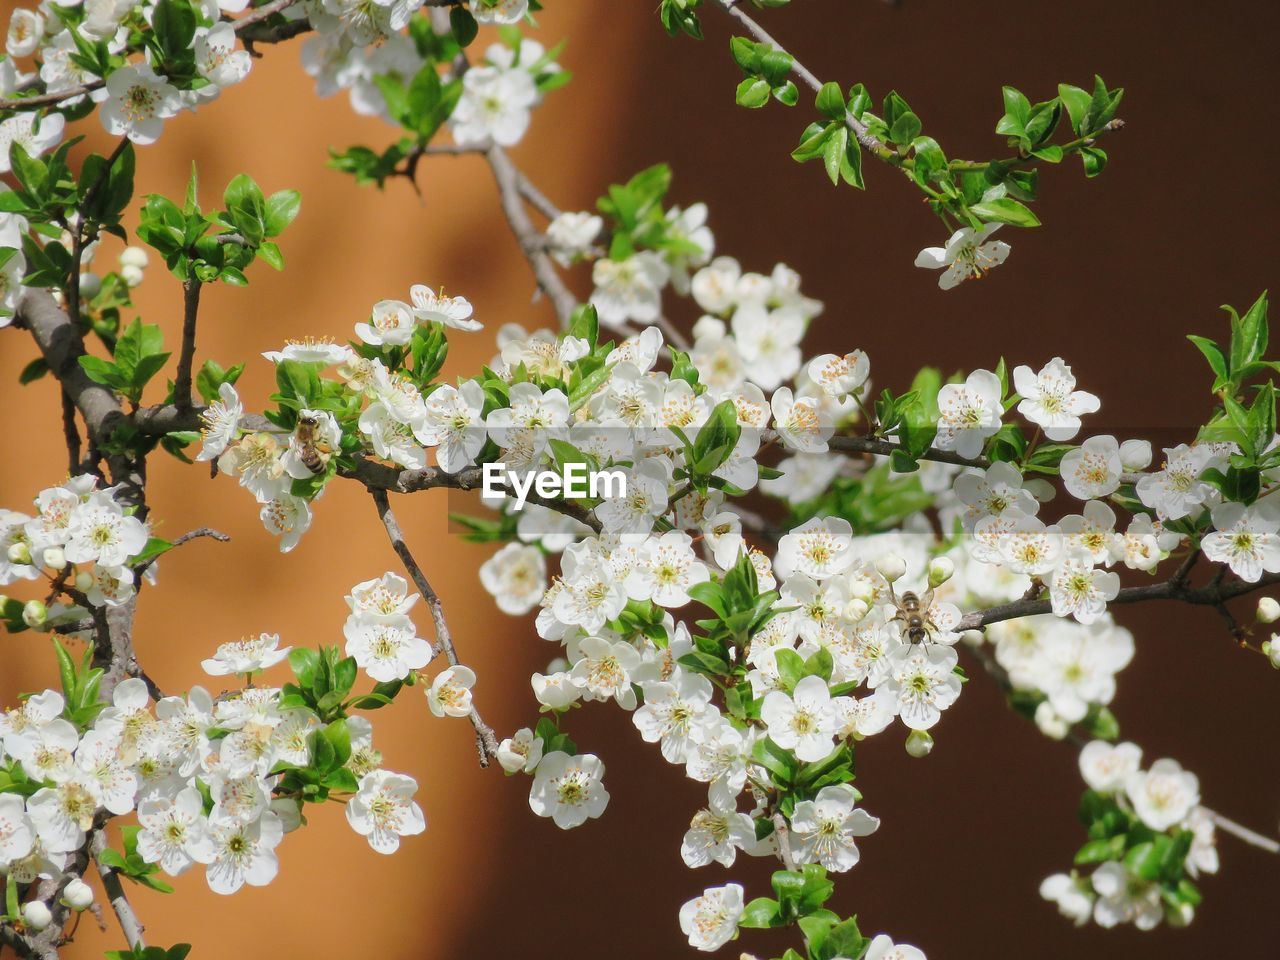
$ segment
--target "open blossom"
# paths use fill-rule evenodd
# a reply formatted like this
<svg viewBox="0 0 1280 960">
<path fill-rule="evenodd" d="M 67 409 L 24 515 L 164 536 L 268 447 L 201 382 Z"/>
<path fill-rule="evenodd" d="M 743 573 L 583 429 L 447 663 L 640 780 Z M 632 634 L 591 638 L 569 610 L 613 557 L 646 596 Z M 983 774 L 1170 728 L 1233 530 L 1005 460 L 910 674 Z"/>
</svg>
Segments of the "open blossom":
<svg viewBox="0 0 1280 960">
<path fill-rule="evenodd" d="M 587 212 L 563 212 L 550 222 L 546 231 L 546 237 L 554 258 L 563 266 L 567 266 L 579 257 L 587 253 L 603 227 L 603 219 L 597 215 Z"/>
<path fill-rule="evenodd" d="M 1145 881 L 1131 874 L 1122 863 L 1112 861 L 1104 863 L 1094 871 L 1090 879 L 1097 898 L 1094 907 L 1094 920 L 1101 927 L 1108 928 L 1131 921 L 1139 930 L 1151 930 L 1159 924 L 1164 914 L 1159 885 Z"/>
<path fill-rule="evenodd" d="M 802 573 L 815 580 L 821 580 L 844 573 L 854 563 L 852 527 L 848 521 L 838 517 L 819 518 L 815 517 L 780 538 L 774 571 L 783 580 L 795 573 Z"/>
<path fill-rule="evenodd" d="M 1083 778 L 1091 789 L 1101 792 L 1114 792 L 1124 787 L 1130 775 L 1139 771 L 1142 753 L 1141 748 L 1130 742 L 1112 744 L 1095 739 L 1082 749 L 1079 759 L 1079 766 Z"/>
<path fill-rule="evenodd" d="M 157 863 L 170 876 L 179 876 L 196 863 L 207 863 L 213 858 L 214 848 L 205 817 L 201 795 L 195 787 L 185 787 L 172 798 L 161 796 L 148 799 L 139 804 L 137 815 L 141 828 L 137 838 L 138 852 L 147 863 Z"/>
<path fill-rule="evenodd" d="M 263 503 L 259 515 L 265 529 L 269 532 L 280 537 L 280 553 L 286 553 L 292 550 L 309 527 L 312 520 L 312 510 L 307 500 L 287 493 L 282 493 Z"/>
<path fill-rule="evenodd" d="M 954 672 L 959 657 L 952 647 L 929 643 L 901 644 L 887 654 L 887 676 L 876 685 L 876 697 L 884 697 L 910 730 L 927 730 L 937 723 L 943 711 L 955 702 L 961 691 L 961 682 Z"/>
<path fill-rule="evenodd" d="M 855 350 L 842 356 L 831 354 L 820 355 L 809 362 L 807 372 L 810 379 L 820 387 L 825 394 L 833 399 L 839 399 L 859 391 L 866 382 L 870 373 L 870 360 L 862 350 Z"/>
<path fill-rule="evenodd" d="M 1024 478 L 1015 465 L 1004 461 L 998 461 L 985 470 L 962 473 L 956 477 L 953 489 L 957 497 L 966 508 L 962 518 L 965 530 L 972 531 L 978 522 L 985 517 L 1001 517 L 1008 513 L 1033 515 L 1038 512 L 1039 504 L 1031 493 L 1024 485 Z"/>
<path fill-rule="evenodd" d="M 639 600 L 650 599 L 660 606 L 674 609 L 683 606 L 690 601 L 689 591 L 694 585 L 709 580 L 710 573 L 706 565 L 697 559 L 690 536 L 682 531 L 669 531 L 647 545 L 643 558 L 632 569 L 626 580 L 626 587 L 631 598 Z"/>
<path fill-rule="evenodd" d="M 521 728 L 511 737 L 503 740 L 499 745 L 497 756 L 498 762 L 509 775 L 520 772 L 531 773 L 537 768 L 543 756 L 544 744 L 540 737 L 536 737 L 529 728 Z"/>
<path fill-rule="evenodd" d="M 584 637 L 578 645 L 581 656 L 570 673 L 571 680 L 584 690 L 584 699 L 593 700 L 615 699 L 623 709 L 634 709 L 637 701 L 630 681 L 641 664 L 641 655 L 634 645 L 625 641 L 612 642 L 601 637 Z"/>
<path fill-rule="evenodd" d="M 491 141 L 501 146 L 512 146 L 522 139 L 530 123 L 531 109 L 537 101 L 538 94 L 534 79 L 523 69 L 506 70 L 487 65 L 471 67 L 463 76 L 463 92 L 451 116 L 454 139 L 460 145 L 478 145 Z"/>
<path fill-rule="evenodd" d="M 923 951 L 916 947 L 906 944 L 896 944 L 887 934 L 878 934 L 871 942 L 866 952 L 863 956 L 863 960 L 927 960 Z"/>
<path fill-rule="evenodd" d="M 846 784 L 822 787 L 813 800 L 797 802 L 791 818 L 793 856 L 797 863 L 819 863 L 829 871 L 840 872 L 849 870 L 859 861 L 860 854 L 856 845 L 856 838 L 868 836 L 878 828 L 880 820 L 855 807 L 855 790 Z"/>
<path fill-rule="evenodd" d="M 7 868 L 9 864 L 28 855 L 34 847 L 36 840 L 36 833 L 34 825 L 26 813 L 23 797 L 15 794 L 0 794 L 0 868 Z"/>
<path fill-rule="evenodd" d="M 562 829 L 570 829 L 602 815 L 610 799 L 602 781 L 605 769 L 598 757 L 590 754 L 572 756 L 560 751 L 555 751 L 544 756 L 537 767 L 529 799 L 530 808 L 539 816 L 552 818 L 554 823 Z"/>
<path fill-rule="evenodd" d="M 401 300 L 382 300 L 374 304 L 369 321 L 356 324 L 354 330 L 361 340 L 368 344 L 382 346 L 403 346 L 409 343 L 417 326 L 417 319 L 412 308 Z"/>
<path fill-rule="evenodd" d="M 478 23 L 512 24 L 519 23 L 524 17 L 528 10 L 528 0 L 475 0 L 469 5 L 473 15 Z"/>
<path fill-rule="evenodd" d="M 921 250 L 914 263 L 917 267 L 945 270 L 939 278 L 939 288 L 949 291 L 967 279 L 981 279 L 992 268 L 1004 262 L 1010 251 L 1009 244 L 1002 242 L 989 239 L 1002 225 L 998 223 L 986 223 L 978 231 L 968 227 L 960 228 L 952 234 L 945 247 L 931 247 Z"/>
<path fill-rule="evenodd" d="M 346 818 L 356 832 L 366 837 L 372 849 L 379 853 L 392 854 L 398 849 L 401 837 L 422 833 L 427 826 L 420 807 L 412 800 L 418 785 L 413 778 L 383 770 L 375 770 L 364 775 L 359 782 L 359 790 L 346 804 Z"/>
<path fill-rule="evenodd" d="M 23 112 L 0 122 L 0 173 L 10 172 L 10 152 L 13 143 L 21 144 L 30 156 L 37 157 L 49 151 L 61 141 L 65 125 L 65 117 L 58 112 L 38 118 L 34 112 Z"/>
<path fill-rule="evenodd" d="M 945 384 L 940 388 L 937 399 L 940 415 L 934 446 L 941 450 L 953 450 L 962 457 L 975 458 L 980 455 L 987 438 L 999 431 L 1003 409 L 1001 381 L 992 371 L 974 370 L 962 384 Z"/>
<path fill-rule="evenodd" d="M 1280 571 L 1280 515 L 1270 503 L 1258 502 L 1248 506 L 1239 503 L 1229 502 L 1214 506 L 1211 515 L 1215 530 L 1202 538 L 1201 548 L 1208 559 L 1227 564 L 1234 573 L 1245 581 L 1256 584 L 1264 572 L 1273 573 Z"/>
<path fill-rule="evenodd" d="M 1203 444 L 1194 446 L 1182 445 L 1164 450 L 1166 458 L 1161 470 L 1140 477 L 1136 485 L 1136 491 L 1143 504 L 1154 509 L 1161 520 L 1175 520 L 1187 516 L 1211 499 L 1216 492 L 1213 487 L 1198 478 L 1216 460 L 1212 448 Z"/>
<path fill-rule="evenodd" d="M 157 75 L 146 62 L 136 62 L 114 71 L 107 76 L 105 89 L 106 101 L 100 109 L 100 117 L 108 133 L 117 136 L 124 134 L 133 142 L 140 145 L 154 143 L 161 134 L 165 120 L 174 117 L 182 105 L 181 94 L 175 87 Z"/>
<path fill-rule="evenodd" d="M 790 388 L 780 387 L 774 393 L 770 401 L 776 430 L 788 449 L 806 453 L 825 453 L 828 449 L 828 440 L 834 431 L 834 422 L 822 413 L 820 404 L 816 398 L 794 398 Z"/>
<path fill-rule="evenodd" d="M 1050 596 L 1053 612 L 1060 617 L 1073 617 L 1081 623 L 1088 624 L 1099 618 L 1105 611 L 1107 603 L 1115 598 L 1119 590 L 1119 578 L 1117 574 L 1094 568 L 1092 557 L 1085 551 L 1078 549 L 1067 551 L 1049 582 Z"/>
<path fill-rule="evenodd" d="M 600 320 L 606 324 L 617 324 L 633 320 L 643 323 L 653 323 L 661 313 L 661 291 L 670 279 L 670 268 L 658 253 L 651 251 L 641 251 L 620 262 L 605 258 L 596 261 L 593 267 L 592 280 L 596 287 L 589 301 L 598 309 Z"/>
<path fill-rule="evenodd" d="M 645 742 L 659 743 L 663 757 L 671 763 L 686 763 L 703 726 L 719 719 L 718 711 L 710 702 L 713 690 L 710 681 L 704 676 L 680 671 L 668 681 L 645 682 L 641 684 L 645 702 L 631 717 Z"/>
<path fill-rule="evenodd" d="M 195 461 L 207 461 L 221 456 L 238 432 L 240 419 L 244 412 L 244 408 L 234 387 L 230 382 L 224 382 L 219 387 L 219 399 L 212 402 L 201 415 L 203 444 L 200 453 L 195 457 Z"/>
<path fill-rule="evenodd" d="M 279 648 L 280 635 L 262 633 L 256 636 L 222 644 L 217 649 L 213 658 L 202 660 L 202 666 L 206 673 L 213 676 L 240 675 L 250 674 L 269 668 L 285 659 L 292 647 Z"/>
<path fill-rule="evenodd" d="M 479 572 L 482 584 L 494 598 L 499 609 L 511 615 L 523 615 L 538 605 L 546 589 L 546 562 L 544 552 L 535 546 L 512 543 L 505 546 L 482 565 Z"/>
<path fill-rule="evenodd" d="M 1060 873 L 1046 878 L 1040 885 L 1040 894 L 1043 899 L 1054 902 L 1057 906 L 1060 914 L 1074 922 L 1076 926 L 1081 926 L 1088 922 L 1092 914 L 1095 896 L 1087 882 L 1076 877 Z"/>
<path fill-rule="evenodd" d="M 415 627 L 408 617 L 382 617 L 367 619 L 354 616 L 349 618 L 344 626 L 347 655 L 354 657 L 358 666 L 377 682 L 387 682 L 404 679 L 413 671 L 425 667 L 432 659 L 432 647 L 427 641 L 417 636 Z"/>
<path fill-rule="evenodd" d="M 37 12 L 20 8 L 13 11 L 6 36 L 5 51 L 11 58 L 19 58 L 31 55 L 39 47 L 44 31 L 44 18 Z"/>
<path fill-rule="evenodd" d="M 483 390 L 477 381 L 466 381 L 459 388 L 444 384 L 432 392 L 425 400 L 426 417 L 423 432 L 427 446 L 435 448 L 437 462 L 441 469 L 452 474 L 472 465 L 487 439 L 482 413 L 485 400 Z"/>
<path fill-rule="evenodd" d="M 420 597 L 409 592 L 407 580 L 397 574 L 388 571 L 381 578 L 364 581 L 353 587 L 345 599 L 353 615 L 358 618 L 381 617 L 395 618 L 407 614 Z"/>
<path fill-rule="evenodd" d="M 678 914 L 682 932 L 688 937 L 690 945 L 699 951 L 714 952 L 737 935 L 738 923 L 744 913 L 743 888 L 738 884 L 731 883 L 723 886 L 707 888 L 701 896 L 684 904 Z"/>
<path fill-rule="evenodd" d="M 194 47 L 197 71 L 216 88 L 224 88 L 238 83 L 246 78 L 252 66 L 252 58 L 247 50 L 236 50 L 236 35 L 232 23 L 223 21 L 216 24 L 195 38 Z"/>
<path fill-rule="evenodd" d="M 1132 771 L 1125 777 L 1124 790 L 1136 813 L 1145 825 L 1156 831 L 1164 831 L 1186 819 L 1200 802 L 1199 781 L 1195 774 L 1186 771 L 1173 759 L 1161 759 L 1152 764 L 1148 771 Z"/>
<path fill-rule="evenodd" d="M 457 665 L 446 669 L 436 676 L 426 693 L 430 710 L 436 717 L 464 717 L 470 713 L 472 700 L 471 687 L 476 683 L 476 675 L 471 669 L 461 665 Z"/>
<path fill-rule="evenodd" d="M 78 510 L 70 528 L 70 537 L 64 548 L 66 560 L 72 563 L 97 563 L 105 567 L 118 567 L 143 551 L 149 537 L 146 525 L 135 517 L 126 515 L 114 501 L 107 500 L 86 504 Z"/>
<path fill-rule="evenodd" d="M 1017 366 L 1013 373 L 1015 390 L 1022 398 L 1017 408 L 1019 414 L 1043 429 L 1045 435 L 1050 441 L 1061 442 L 1072 439 L 1081 427 L 1080 415 L 1096 412 L 1101 404 L 1095 395 L 1075 390 L 1076 381 L 1070 367 L 1056 356 L 1036 374 L 1027 366 Z"/>
<path fill-rule="evenodd" d="M 1082 445 L 1067 452 L 1060 461 L 1060 470 L 1064 485 L 1071 495 L 1082 500 L 1102 499 L 1115 492 L 1120 486 L 1122 468 L 1119 445 L 1115 437 L 1108 435 L 1089 437 Z"/>
<path fill-rule="evenodd" d="M 245 822 L 232 819 L 215 819 L 209 822 L 213 851 L 206 867 L 206 878 L 211 891 L 224 895 L 234 893 L 247 883 L 252 886 L 266 886 L 276 877 L 280 863 L 274 851 L 282 840 L 284 831 L 283 822 L 277 814 L 269 810 L 261 813 L 259 818 Z"/>
<path fill-rule="evenodd" d="M 442 291 L 438 293 L 422 284 L 416 284 L 410 288 L 410 297 L 415 318 L 422 323 L 437 322 L 449 328 L 470 332 L 481 329 L 483 325 L 471 317 L 473 308 L 468 300 L 460 296 L 446 296 Z"/>
<path fill-rule="evenodd" d="M 768 729 L 770 738 L 780 747 L 794 751 L 798 759 L 807 762 L 815 762 L 826 757 L 833 750 L 833 740 L 839 724 L 826 681 L 816 676 L 806 676 L 798 682 L 791 695 L 779 690 L 770 691 L 765 697 L 761 706 L 760 714 Z"/>
</svg>

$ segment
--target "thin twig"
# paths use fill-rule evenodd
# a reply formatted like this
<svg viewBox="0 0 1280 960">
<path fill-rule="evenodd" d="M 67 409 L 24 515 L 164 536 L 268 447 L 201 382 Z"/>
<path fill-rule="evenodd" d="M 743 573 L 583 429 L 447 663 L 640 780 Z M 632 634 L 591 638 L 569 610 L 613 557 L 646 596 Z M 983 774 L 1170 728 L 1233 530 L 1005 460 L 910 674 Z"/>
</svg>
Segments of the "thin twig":
<svg viewBox="0 0 1280 960">
<path fill-rule="evenodd" d="M 90 852 L 93 857 L 103 884 L 104 889 L 128 944 L 135 952 L 146 946 L 143 937 L 144 929 L 126 896 L 117 871 L 103 863 L 99 858 L 108 846 L 104 830 L 95 829 L 90 840 Z"/>
<path fill-rule="evenodd" d="M 781 813 L 775 813 L 772 818 L 776 834 L 779 855 L 787 871 L 796 871 L 796 866 L 790 846 L 789 831 L 786 820 Z"/>
<path fill-rule="evenodd" d="M 434 624 L 438 649 L 443 653 L 451 666 L 458 666 L 459 662 L 444 614 L 442 602 L 413 557 L 404 539 L 390 506 L 386 490 L 370 490 L 380 517 L 394 550 L 428 605 Z M 476 733 L 477 746 L 481 767 L 488 767 L 489 757 L 496 756 L 499 744 L 493 730 L 486 724 L 473 705 L 469 717 Z"/>
<path fill-rule="evenodd" d="M 202 282 L 193 274 L 183 283 L 184 299 L 184 314 L 181 349 L 173 391 L 175 405 L 181 410 L 190 408 L 192 404 L 192 370 L 196 345 L 196 333 Z"/>
</svg>

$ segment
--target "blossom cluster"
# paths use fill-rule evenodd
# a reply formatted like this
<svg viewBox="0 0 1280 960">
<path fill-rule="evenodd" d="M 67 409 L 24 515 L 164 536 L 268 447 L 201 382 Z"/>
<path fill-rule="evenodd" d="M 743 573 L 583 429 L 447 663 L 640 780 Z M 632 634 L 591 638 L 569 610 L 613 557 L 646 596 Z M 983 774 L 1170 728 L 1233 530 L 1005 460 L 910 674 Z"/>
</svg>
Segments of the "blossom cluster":
<svg viewBox="0 0 1280 960">
<path fill-rule="evenodd" d="M 1093 741 L 1084 746 L 1079 759 L 1080 771 L 1089 788 L 1082 809 L 1090 814 L 1090 843 L 1077 854 L 1077 864 L 1098 864 L 1089 875 L 1059 873 L 1046 878 L 1041 886 L 1041 896 L 1056 903 L 1060 912 L 1080 926 L 1091 920 L 1104 928 L 1131 922 L 1138 930 L 1152 930 L 1164 919 L 1182 927 L 1191 921 L 1200 895 L 1189 878 L 1218 872 L 1219 859 L 1215 844 L 1215 824 L 1209 812 L 1200 806 L 1199 779 L 1171 759 L 1156 760 L 1147 770 L 1141 768 L 1142 751 L 1136 744 Z M 1181 851 L 1170 857 L 1169 850 Z"/>
</svg>

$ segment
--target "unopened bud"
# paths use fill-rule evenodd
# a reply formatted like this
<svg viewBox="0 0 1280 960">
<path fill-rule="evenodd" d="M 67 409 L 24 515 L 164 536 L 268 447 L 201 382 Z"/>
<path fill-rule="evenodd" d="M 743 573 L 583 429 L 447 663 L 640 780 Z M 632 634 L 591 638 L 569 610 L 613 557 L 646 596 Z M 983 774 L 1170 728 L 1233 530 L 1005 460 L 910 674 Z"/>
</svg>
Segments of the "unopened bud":
<svg viewBox="0 0 1280 960">
<path fill-rule="evenodd" d="M 145 248 L 137 246 L 128 246 L 120 253 L 119 260 L 122 266 L 127 267 L 134 267 L 140 270 L 146 267 L 149 263 L 149 256 Z"/>
<path fill-rule="evenodd" d="M 914 758 L 922 758 L 928 755 L 933 748 L 934 740 L 927 731 L 919 730 L 912 730 L 906 739 L 905 748 L 908 755 Z"/>
<path fill-rule="evenodd" d="M 28 545 L 22 542 L 15 542 L 9 546 L 7 553 L 8 561 L 13 564 L 28 565 L 32 562 L 31 554 Z"/>
<path fill-rule="evenodd" d="M 1263 653 L 1267 655 L 1269 661 L 1274 668 L 1280 669 L 1280 635 L 1273 635 L 1271 641 L 1264 642 L 1261 648 Z"/>
<path fill-rule="evenodd" d="M 52 921 L 52 913 L 43 901 L 33 900 L 23 905 L 22 910 L 23 921 L 30 930 L 37 932 L 44 930 Z"/>
<path fill-rule="evenodd" d="M 869 606 L 865 601 L 858 599 L 852 599 L 844 606 L 843 615 L 845 619 L 851 622 L 859 622 L 866 616 L 869 611 Z"/>
<path fill-rule="evenodd" d="M 928 568 L 928 580 L 930 587 L 938 587 L 951 579 L 955 572 L 954 562 L 949 557 L 942 556 L 933 558 Z"/>
<path fill-rule="evenodd" d="M 75 580 L 75 585 L 78 590 L 82 592 L 86 592 L 94 586 L 95 582 L 94 577 L 87 571 L 81 570 L 76 573 Z"/>
<path fill-rule="evenodd" d="M 43 565 L 48 568 L 59 570 L 63 568 L 66 564 L 65 554 L 61 547 L 48 547 L 43 551 L 42 558 Z"/>
<path fill-rule="evenodd" d="M 876 568 L 885 579 L 891 583 L 896 581 L 904 576 L 907 568 L 905 560 L 899 555 L 891 553 L 883 556 L 876 561 Z"/>
<path fill-rule="evenodd" d="M 1144 470 L 1151 464 L 1153 457 L 1152 447 L 1149 441 L 1134 439 L 1124 441 L 1120 446 L 1119 451 L 1121 466 L 1125 471 L 1134 472 Z"/>
<path fill-rule="evenodd" d="M 1262 623 L 1272 623 L 1280 619 L 1280 602 L 1272 597 L 1264 597 L 1259 600 L 1256 615 L 1257 620 Z"/>
<path fill-rule="evenodd" d="M 41 626 L 46 622 L 48 615 L 48 610 L 45 604 L 38 600 L 30 600 L 24 606 L 22 616 L 23 621 L 28 627 L 37 628 Z"/>
<path fill-rule="evenodd" d="M 1170 926 L 1181 928 L 1189 925 L 1194 920 L 1194 907 L 1185 902 L 1166 906 L 1166 919 Z"/>
<path fill-rule="evenodd" d="M 121 267 L 119 274 L 128 287 L 132 288 L 137 286 L 143 281 L 144 275 L 141 268 L 126 265 Z"/>
<path fill-rule="evenodd" d="M 874 601 L 876 592 L 875 586 L 868 580 L 860 579 L 854 581 L 850 588 L 850 593 L 853 598 L 861 601 L 869 605 Z"/>
<path fill-rule="evenodd" d="M 82 911 L 91 906 L 94 900 L 94 895 L 92 890 L 82 879 L 74 878 L 63 889 L 61 900 L 64 905 L 76 912 Z"/>
<path fill-rule="evenodd" d="M 101 291 L 102 283 L 101 279 L 97 274 L 90 272 L 80 274 L 79 287 L 79 291 L 82 298 L 91 299 Z"/>
<path fill-rule="evenodd" d="M 1070 726 L 1056 711 L 1047 700 L 1038 705 L 1035 711 L 1034 719 L 1037 726 L 1044 735 L 1052 739 L 1059 740 L 1063 739 L 1069 731 Z"/>
</svg>

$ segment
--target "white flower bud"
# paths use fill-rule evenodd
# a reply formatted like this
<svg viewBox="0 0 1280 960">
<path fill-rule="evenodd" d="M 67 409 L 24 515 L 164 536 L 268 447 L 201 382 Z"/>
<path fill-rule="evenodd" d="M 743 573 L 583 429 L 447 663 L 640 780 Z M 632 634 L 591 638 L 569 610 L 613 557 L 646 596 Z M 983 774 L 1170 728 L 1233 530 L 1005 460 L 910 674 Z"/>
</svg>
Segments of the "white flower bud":
<svg viewBox="0 0 1280 960">
<path fill-rule="evenodd" d="M 140 270 L 148 266 L 149 262 L 149 255 L 145 248 L 137 246 L 129 246 L 119 255 L 119 260 L 122 267 L 134 267 Z"/>
<path fill-rule="evenodd" d="M 983 632 L 979 630 L 965 630 L 960 637 L 961 641 L 970 647 L 977 648 L 981 647 L 985 641 L 985 636 Z"/>
<path fill-rule="evenodd" d="M 1170 926 L 1180 928 L 1188 926 L 1193 921 L 1195 910 L 1190 904 L 1180 903 L 1176 905 L 1166 905 L 1166 919 Z"/>
<path fill-rule="evenodd" d="M 1119 451 L 1122 469 L 1129 472 L 1135 472 L 1145 470 L 1151 464 L 1153 457 L 1152 447 L 1149 441 L 1135 439 L 1124 441 L 1120 446 Z"/>
<path fill-rule="evenodd" d="M 64 905 L 77 912 L 87 909 L 94 902 L 94 895 L 92 890 L 82 879 L 74 878 L 64 887 L 61 900 Z"/>
<path fill-rule="evenodd" d="M 1259 623 L 1273 623 L 1280 619 L 1280 602 L 1272 597 L 1261 597 L 1258 603 L 1256 617 Z"/>
<path fill-rule="evenodd" d="M 82 592 L 86 592 L 94 586 L 94 577 L 87 571 L 81 570 L 76 573 L 75 580 L 75 587 Z"/>
<path fill-rule="evenodd" d="M 128 287 L 132 288 L 138 286 L 142 281 L 144 277 L 142 269 L 134 266 L 122 266 L 119 272 L 120 276 L 125 282 Z"/>
<path fill-rule="evenodd" d="M 53 921 L 51 912 L 44 902 L 37 900 L 32 900 L 23 905 L 22 910 L 23 921 L 30 930 L 37 932 L 44 930 Z"/>
<path fill-rule="evenodd" d="M 102 285 L 101 279 L 97 274 L 90 272 L 85 272 L 80 275 L 79 288 L 80 294 L 83 299 L 88 299 L 94 297 L 100 292 Z"/>
<path fill-rule="evenodd" d="M 905 748 L 908 755 L 914 758 L 922 758 L 928 755 L 933 748 L 934 741 L 930 734 L 923 730 L 912 730 L 906 739 Z"/>
<path fill-rule="evenodd" d="M 1035 498 L 1039 503 L 1047 503 L 1052 501 L 1056 495 L 1056 490 L 1050 482 L 1041 478 L 1031 478 L 1023 481 L 1023 488 Z"/>
<path fill-rule="evenodd" d="M 869 605 L 874 601 L 876 592 L 875 586 L 870 581 L 860 579 L 854 581 L 850 588 L 850 593 L 853 598 L 861 601 Z"/>
<path fill-rule="evenodd" d="M 940 586 L 952 578 L 955 572 L 954 562 L 949 557 L 942 556 L 932 559 L 928 568 L 928 581 L 930 586 L 935 588 Z"/>
<path fill-rule="evenodd" d="M 845 606 L 843 612 L 843 618 L 851 622 L 859 622 L 866 616 L 869 611 L 869 607 L 867 603 L 860 599 L 851 599 Z"/>
<path fill-rule="evenodd" d="M 1280 635 L 1273 634 L 1271 641 L 1262 643 L 1262 652 L 1267 655 L 1269 661 L 1274 668 L 1280 669 Z"/>
<path fill-rule="evenodd" d="M 62 569 L 66 564 L 65 554 L 61 547 L 54 547 L 46 548 L 43 553 L 42 558 L 43 565 L 48 568 L 58 570 Z"/>
<path fill-rule="evenodd" d="M 17 542 L 10 545 L 7 552 L 8 561 L 13 564 L 28 565 L 33 561 L 27 543 Z"/>
<path fill-rule="evenodd" d="M 876 567 L 878 571 L 890 584 L 905 576 L 907 568 L 905 560 L 899 555 L 891 553 L 883 556 L 876 561 Z"/>
<path fill-rule="evenodd" d="M 1034 716 L 1035 723 L 1042 733 L 1051 739 L 1060 740 L 1064 738 L 1070 729 L 1070 725 L 1057 713 L 1048 701 L 1044 701 L 1037 706 Z"/>
<path fill-rule="evenodd" d="M 48 615 L 48 610 L 45 604 L 38 600 L 31 600 L 26 603 L 23 609 L 22 617 L 23 621 L 28 627 L 37 628 L 41 626 L 46 622 Z"/>
</svg>

